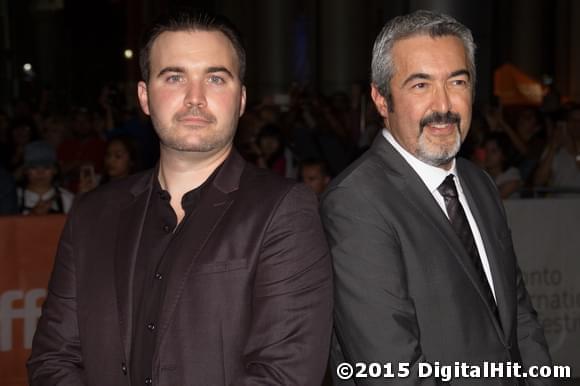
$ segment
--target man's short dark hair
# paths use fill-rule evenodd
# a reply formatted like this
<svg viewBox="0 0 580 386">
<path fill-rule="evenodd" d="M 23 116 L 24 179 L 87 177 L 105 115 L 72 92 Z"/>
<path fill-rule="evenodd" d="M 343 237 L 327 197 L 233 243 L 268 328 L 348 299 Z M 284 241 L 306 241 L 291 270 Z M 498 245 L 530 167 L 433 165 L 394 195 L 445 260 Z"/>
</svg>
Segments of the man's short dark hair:
<svg viewBox="0 0 580 386">
<path fill-rule="evenodd" d="M 210 32 L 217 31 L 223 33 L 229 40 L 234 48 L 238 58 L 239 70 L 239 78 L 243 82 L 246 66 L 246 54 L 242 36 L 234 25 L 224 17 L 199 10 L 187 11 L 181 10 L 158 19 L 143 35 L 139 58 L 139 63 L 142 77 L 145 82 L 148 82 L 150 74 L 150 60 L 151 48 L 156 39 L 164 32 L 197 31 L 205 31 Z"/>
</svg>

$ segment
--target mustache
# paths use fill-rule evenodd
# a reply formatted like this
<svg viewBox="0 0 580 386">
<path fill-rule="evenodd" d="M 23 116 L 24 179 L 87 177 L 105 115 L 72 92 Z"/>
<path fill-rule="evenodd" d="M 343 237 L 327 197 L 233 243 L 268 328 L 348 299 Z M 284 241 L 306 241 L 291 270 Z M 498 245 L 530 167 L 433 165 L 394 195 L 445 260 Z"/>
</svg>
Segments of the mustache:
<svg viewBox="0 0 580 386">
<path fill-rule="evenodd" d="M 201 118 L 211 123 L 215 123 L 216 119 L 212 114 L 199 108 L 200 107 L 193 106 L 193 107 L 184 112 L 175 114 L 175 117 L 178 121 L 183 119 L 192 118 Z"/>
<path fill-rule="evenodd" d="M 421 119 L 419 123 L 420 127 L 420 132 L 422 132 L 425 126 L 433 124 L 456 124 L 459 131 L 460 129 L 460 125 L 461 117 L 459 114 L 449 111 L 446 113 L 434 112 L 427 116 Z"/>
</svg>

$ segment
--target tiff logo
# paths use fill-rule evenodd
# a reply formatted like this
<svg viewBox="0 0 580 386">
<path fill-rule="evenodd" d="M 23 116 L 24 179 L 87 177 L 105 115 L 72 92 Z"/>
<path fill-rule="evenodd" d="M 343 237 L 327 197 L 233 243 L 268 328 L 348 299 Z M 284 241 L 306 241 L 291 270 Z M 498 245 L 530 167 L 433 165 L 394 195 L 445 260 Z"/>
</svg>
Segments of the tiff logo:
<svg viewBox="0 0 580 386">
<path fill-rule="evenodd" d="M 24 319 L 24 348 L 31 348 L 33 336 L 36 328 L 37 321 L 41 313 L 41 307 L 37 305 L 38 300 L 46 296 L 46 289 L 32 289 L 26 292 L 19 290 L 11 290 L 0 294 L 0 352 L 11 351 L 13 348 L 12 340 L 13 336 L 13 319 Z M 24 306 L 21 308 L 14 308 L 14 302 L 19 300 L 24 300 Z"/>
</svg>

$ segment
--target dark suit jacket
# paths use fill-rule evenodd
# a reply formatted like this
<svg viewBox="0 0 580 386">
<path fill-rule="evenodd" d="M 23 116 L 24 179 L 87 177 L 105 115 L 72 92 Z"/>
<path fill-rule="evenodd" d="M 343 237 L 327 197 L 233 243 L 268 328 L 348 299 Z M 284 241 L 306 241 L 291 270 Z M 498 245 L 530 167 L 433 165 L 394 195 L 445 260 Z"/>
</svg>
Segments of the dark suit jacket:
<svg viewBox="0 0 580 386">
<path fill-rule="evenodd" d="M 247 164 L 233 151 L 209 187 L 205 189 L 187 229 L 189 244 L 175 257 L 159 319 L 153 365 L 153 385 L 320 385 L 326 364 L 332 326 L 332 289 L 330 257 L 317 210 L 317 198 L 303 185 L 299 185 Z M 49 287 L 49 291 L 38 326 L 28 367 L 31 385 L 129 385 L 130 370 L 127 366 L 131 343 L 133 286 L 132 275 L 138 259 L 137 250 L 155 173 L 149 171 L 120 182 L 109 184 L 80 198 L 70 214 L 61 239 Z"/>
<path fill-rule="evenodd" d="M 420 178 L 411 167 L 380 133 L 370 150 L 334 181 L 323 199 L 322 218 L 331 249 L 335 275 L 335 337 L 331 354 L 335 365 L 344 360 L 351 362 L 392 362 L 396 374 L 399 362 L 410 362 L 410 378 L 393 380 L 395 384 L 434 384 L 434 379 L 416 379 L 418 362 L 452 364 L 456 361 L 480 365 L 482 361 L 521 361 L 525 366 L 551 363 L 542 329 L 538 322 L 516 261 L 503 207 L 493 182 L 486 174 L 466 160 L 457 159 L 458 174 L 472 212 L 480 229 L 491 268 L 501 321 L 500 325 L 484 298 L 484 291 L 475 271 L 462 255 L 467 253 L 443 212 Z M 367 378 L 349 384 L 367 385 L 384 384 L 387 380 Z M 486 379 L 478 382 L 483 385 L 510 384 L 515 382 Z M 462 379 L 451 384 L 471 384 L 479 381 Z M 529 380 L 529 384 L 544 384 L 545 380 Z"/>
</svg>

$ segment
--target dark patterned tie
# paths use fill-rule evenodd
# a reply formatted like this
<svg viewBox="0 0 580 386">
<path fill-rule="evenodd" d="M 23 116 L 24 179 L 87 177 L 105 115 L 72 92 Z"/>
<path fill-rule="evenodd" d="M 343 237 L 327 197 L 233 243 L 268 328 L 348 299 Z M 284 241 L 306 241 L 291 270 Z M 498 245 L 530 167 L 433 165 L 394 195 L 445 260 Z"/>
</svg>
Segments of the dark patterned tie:
<svg viewBox="0 0 580 386">
<path fill-rule="evenodd" d="M 458 198 L 458 194 L 454 180 L 454 176 L 450 174 L 437 189 L 444 199 L 450 223 L 464 246 L 470 258 L 468 263 L 474 267 L 483 286 L 486 299 L 498 321 L 499 317 L 497 306 L 482 264 L 469 223 L 464 210 Z"/>
</svg>

